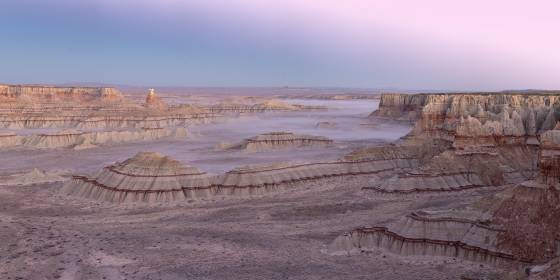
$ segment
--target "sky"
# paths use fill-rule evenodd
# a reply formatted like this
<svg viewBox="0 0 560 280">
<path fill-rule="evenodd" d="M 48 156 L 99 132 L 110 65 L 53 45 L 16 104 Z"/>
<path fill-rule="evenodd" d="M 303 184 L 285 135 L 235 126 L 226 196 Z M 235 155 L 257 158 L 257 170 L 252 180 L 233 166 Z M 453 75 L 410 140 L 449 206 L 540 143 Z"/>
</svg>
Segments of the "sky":
<svg viewBox="0 0 560 280">
<path fill-rule="evenodd" d="M 509 0 L 422 0 L 157 0 L 0 0 L 0 83 L 68 83 L 87 82 L 149 86 L 270 87 L 330 87 L 453 90 L 560 89 L 560 1 L 544 0 L 523 1 Z"/>
</svg>

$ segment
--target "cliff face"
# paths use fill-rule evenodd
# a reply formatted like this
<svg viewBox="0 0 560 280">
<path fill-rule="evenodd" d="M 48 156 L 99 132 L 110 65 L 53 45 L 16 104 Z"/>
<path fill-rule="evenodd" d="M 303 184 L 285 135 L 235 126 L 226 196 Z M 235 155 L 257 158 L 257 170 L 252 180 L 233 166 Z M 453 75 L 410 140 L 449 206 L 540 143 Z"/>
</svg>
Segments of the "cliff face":
<svg viewBox="0 0 560 280">
<path fill-rule="evenodd" d="M 553 130 L 547 131 L 541 135 L 540 139 L 541 141 L 538 166 L 539 168 L 539 181 L 546 184 L 550 184 L 555 185 L 560 183 L 560 129 L 555 129 Z"/>
<path fill-rule="evenodd" d="M 501 186 L 502 190 L 493 195 L 484 197 L 468 206 L 409 215 L 389 224 L 358 228 L 336 238 L 328 249 L 331 254 L 341 254 L 380 249 L 403 255 L 429 255 L 448 256 L 494 264 L 505 262 L 520 264 L 545 261 L 560 253 L 557 245 L 560 213 L 558 189 L 560 181 L 560 126 L 556 125 L 560 110 L 560 93 L 499 93 L 493 94 L 473 93 L 460 94 L 383 95 L 379 110 L 371 114 L 376 117 L 388 117 L 399 120 L 417 119 L 414 130 L 404 138 L 404 145 L 391 147 L 398 149 L 426 145 L 426 149 L 432 148 L 431 156 L 421 158 L 417 166 L 395 172 L 390 176 L 364 187 L 364 191 L 373 191 L 376 196 L 383 195 L 397 196 L 426 194 L 431 195 L 486 187 Z M 436 152 L 437 147 L 444 148 Z"/>
<path fill-rule="evenodd" d="M 376 117 L 387 118 L 404 121 L 414 122 L 418 119 L 423 108 L 426 104 L 428 95 L 395 94 L 382 94 L 378 110 L 374 111 L 370 116 Z"/>
<path fill-rule="evenodd" d="M 553 128 L 560 117 L 560 93 L 466 93 L 464 94 L 419 94 L 415 95 L 401 94 L 386 94 L 382 96 L 378 110 L 371 114 L 376 117 L 385 117 L 400 120 L 416 120 L 415 128 L 408 137 L 438 138 L 453 142 L 456 148 L 463 149 L 472 146 L 494 146 L 506 144 L 538 144 L 536 137 L 540 134 Z"/>
<path fill-rule="evenodd" d="M 83 102 L 88 101 L 104 101 L 115 102 L 124 100 L 122 95 L 116 88 L 100 87 L 63 87 L 47 86 L 25 85 L 0 85 L 0 100 L 5 101 L 46 101 L 50 102 L 63 101 Z"/>
</svg>

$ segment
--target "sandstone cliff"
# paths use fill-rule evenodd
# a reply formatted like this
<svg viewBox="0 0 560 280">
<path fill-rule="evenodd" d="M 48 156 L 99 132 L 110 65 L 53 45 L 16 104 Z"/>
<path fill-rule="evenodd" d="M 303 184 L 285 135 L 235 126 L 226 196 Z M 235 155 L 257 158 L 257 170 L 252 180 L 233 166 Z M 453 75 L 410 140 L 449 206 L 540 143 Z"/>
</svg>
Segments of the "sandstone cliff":
<svg viewBox="0 0 560 280">
<path fill-rule="evenodd" d="M 409 136 L 442 139 L 455 143 L 458 148 L 467 148 L 471 146 L 490 146 L 521 143 L 538 144 L 535 137 L 544 132 L 553 128 L 560 117 L 560 93 L 553 92 L 533 93 L 511 93 L 476 93 L 454 94 L 418 94 L 414 95 L 402 94 L 386 94 L 382 96 L 379 109 L 370 115 L 377 117 L 385 117 L 400 120 L 416 120 L 415 128 Z"/>
<path fill-rule="evenodd" d="M 122 95 L 116 88 L 100 87 L 65 87 L 30 85 L 0 85 L 0 100 L 5 102 L 26 101 L 48 101 L 52 102 L 63 101 L 81 102 L 96 101 L 105 101 L 114 102 L 124 100 Z"/>
</svg>

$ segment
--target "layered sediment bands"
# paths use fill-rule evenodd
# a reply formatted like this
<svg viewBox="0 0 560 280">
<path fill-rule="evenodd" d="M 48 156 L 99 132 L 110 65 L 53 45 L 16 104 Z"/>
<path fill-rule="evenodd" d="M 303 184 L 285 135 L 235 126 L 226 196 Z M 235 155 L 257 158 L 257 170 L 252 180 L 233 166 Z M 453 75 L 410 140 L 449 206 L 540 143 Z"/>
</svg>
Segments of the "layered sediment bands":
<svg viewBox="0 0 560 280">
<path fill-rule="evenodd" d="M 396 176 L 381 182 L 381 184 L 372 186 L 364 187 L 365 190 L 372 190 L 380 193 L 393 194 L 416 194 L 423 193 L 446 192 L 450 192 L 466 190 L 485 186 L 485 185 L 477 174 L 464 172 L 466 173 L 447 174 L 443 175 L 423 174 L 408 174 Z"/>
<path fill-rule="evenodd" d="M 222 103 L 209 106 L 204 108 L 210 112 L 217 113 L 257 113 L 271 111 L 288 111 L 311 110 L 315 110 L 326 109 L 326 107 L 318 106 L 307 106 L 296 104 L 290 104 L 277 100 L 270 100 L 265 102 L 254 104 L 232 103 Z"/>
<path fill-rule="evenodd" d="M 123 114 L 103 116 L 99 115 L 84 115 L 58 116 L 46 114 L 39 116 L 0 116 L 0 128 L 19 129 L 54 128 L 98 129 L 119 128 L 163 127 L 182 126 L 197 123 L 206 123 L 218 117 L 217 115 L 210 113 L 181 114 L 159 115 L 140 115 L 128 114 L 122 113 Z"/>
<path fill-rule="evenodd" d="M 477 240 L 469 240 L 470 235 L 479 236 L 484 236 L 484 241 L 494 238 L 495 242 L 496 231 L 490 228 L 485 228 L 479 227 L 470 222 L 457 221 L 447 222 L 439 221 L 433 225 L 429 225 L 433 222 L 425 221 L 421 223 L 424 228 L 436 227 L 440 226 L 447 227 L 456 227 L 454 230 L 435 230 L 439 232 L 449 233 L 455 231 L 458 236 L 451 234 L 442 237 L 442 239 L 437 239 L 428 234 L 418 234 L 410 233 L 406 236 L 385 227 L 366 227 L 357 229 L 336 238 L 329 247 L 329 253 L 334 255 L 347 254 L 382 249 L 396 254 L 405 255 L 439 256 L 457 258 L 477 262 L 481 262 L 491 264 L 528 263 L 532 260 L 523 259 L 508 253 L 501 252 L 494 247 L 485 242 L 478 244 Z M 462 228 L 470 228 L 467 232 Z M 452 238 L 460 237 L 456 239 Z"/>
<path fill-rule="evenodd" d="M 167 106 L 155 94 L 147 96 L 147 106 L 141 106 L 124 99 L 117 90 L 109 88 L 73 88 L 32 86 L 28 87 L 22 86 L 0 86 L 0 128 L 19 129 L 53 128 L 68 129 L 92 129 L 125 128 L 160 127 L 183 126 L 195 123 L 206 122 L 219 116 L 202 108 L 186 105 L 172 106 Z"/>
<path fill-rule="evenodd" d="M 382 94 L 378 110 L 377 110 L 370 114 L 370 117 L 374 117 L 389 118 L 395 120 L 413 122 L 417 120 L 420 116 L 422 109 L 426 104 L 428 99 L 426 95 L 398 94 Z"/>
<path fill-rule="evenodd" d="M 240 143 L 225 148 L 232 149 L 240 149 L 254 152 L 278 149 L 282 149 L 304 147 L 322 147 L 327 146 L 333 143 L 332 140 L 325 137 L 309 135 L 301 135 L 288 132 L 272 132 L 259 135 L 246 139 Z"/>
<path fill-rule="evenodd" d="M 555 185 L 560 183 L 560 130 L 555 129 L 553 130 L 547 131 L 541 135 L 540 139 L 541 141 L 538 166 L 539 166 L 539 176 L 538 181 L 547 184 Z"/>
<path fill-rule="evenodd" d="M 463 208 L 440 211 L 422 211 L 410 214 L 388 225 L 358 228 L 336 238 L 329 246 L 329 254 L 346 254 L 379 249 L 402 255 L 421 255 L 450 257 L 492 264 L 508 263 L 524 265 L 548 260 L 560 253 L 558 246 L 560 227 L 560 212 L 558 191 L 533 181 L 528 181 L 513 188 L 507 188 L 491 196 L 487 196 Z M 474 221 L 472 217 L 479 217 Z"/>
<path fill-rule="evenodd" d="M 414 213 L 404 217 L 388 227 L 362 227 L 337 237 L 328 248 L 329 253 L 334 255 L 354 253 L 379 249 L 402 255 L 416 255 L 439 256 L 459 258 L 471 261 L 493 264 L 511 263 L 513 262 L 530 263 L 531 260 L 516 256 L 508 251 L 498 248 L 497 237 L 504 230 L 498 227 L 490 225 L 486 222 L 424 213 Z"/>
<path fill-rule="evenodd" d="M 47 101 L 51 102 L 60 101 L 85 102 L 96 101 L 107 101 L 114 102 L 124 100 L 122 95 L 116 88 L 100 87 L 60 87 L 50 86 L 28 85 L 0 85 L 0 100 L 4 102 L 31 101 Z"/>
<path fill-rule="evenodd" d="M 27 185 L 43 183 L 57 182 L 66 180 L 58 174 L 50 173 L 35 168 L 28 172 L 16 173 L 14 174 L 0 175 L 0 186 L 6 186 Z"/>
<path fill-rule="evenodd" d="M 523 93 L 506 92 L 502 93 L 428 94 L 387 94 L 382 96 L 379 108 L 372 116 L 417 120 L 415 127 L 408 137 L 426 137 L 442 139 L 452 142 L 457 141 L 456 148 L 466 148 L 472 140 L 474 145 L 492 145 L 515 144 L 535 141 L 534 137 L 543 132 L 552 129 L 559 117 L 560 97 L 560 92 L 539 92 Z"/>
<path fill-rule="evenodd" d="M 18 135 L 12 132 L 0 132 L 0 148 L 8 147 L 12 147 L 21 145 L 24 143 L 25 137 L 23 136 Z"/>
<path fill-rule="evenodd" d="M 538 148 L 530 146 L 522 146 L 518 147 L 500 147 L 488 152 L 469 152 L 448 150 L 423 160 L 420 164 L 413 169 L 396 174 L 389 178 L 383 179 L 363 188 L 364 190 L 384 194 L 404 195 L 411 194 L 428 194 L 433 195 L 441 193 L 449 193 L 491 186 L 499 186 L 507 184 L 516 184 L 534 178 L 536 174 Z"/>
<path fill-rule="evenodd" d="M 113 202 L 142 201 L 165 201 L 187 199 L 197 199 L 210 198 L 216 196 L 246 196 L 259 195 L 286 189 L 296 183 L 333 177 L 375 174 L 404 169 L 409 169 L 418 165 L 418 160 L 404 152 L 386 153 L 381 153 L 384 149 L 379 149 L 374 151 L 362 152 L 359 157 L 355 155 L 349 158 L 331 162 L 307 163 L 281 163 L 240 167 L 221 175 L 211 176 L 204 174 L 204 184 L 191 184 L 186 178 L 179 180 L 179 185 L 173 182 L 170 187 L 148 187 L 151 181 L 125 180 L 121 176 L 121 181 L 110 181 L 104 180 L 115 173 L 128 177 L 143 177 L 148 175 L 122 171 L 130 165 L 143 167 L 150 174 L 150 178 L 159 177 L 149 168 L 157 168 L 160 164 L 154 164 L 157 158 L 165 157 L 167 161 L 173 161 L 165 156 L 153 153 L 139 154 L 129 160 L 105 168 L 93 177 L 83 176 L 75 176 L 64 188 L 64 192 L 68 194 Z M 119 182 L 123 185 L 116 185 Z"/>
<path fill-rule="evenodd" d="M 143 152 L 138 154 L 132 158 L 120 163 L 104 168 L 93 177 L 75 176 L 63 187 L 63 192 L 72 195 L 93 199 L 111 202 L 161 202 L 187 199 L 189 194 L 203 195 L 212 183 L 212 177 L 194 167 L 188 166 L 166 156 L 156 153 Z M 191 192 L 187 190 L 202 190 Z"/>
<path fill-rule="evenodd" d="M 150 141 L 165 138 L 174 137 L 181 138 L 186 137 L 187 133 L 185 128 L 177 127 L 179 128 L 146 128 L 134 130 L 112 131 L 95 131 L 85 132 L 74 130 L 65 130 L 53 133 L 47 133 L 25 136 L 10 135 L 3 137 L 0 134 L 0 148 L 19 148 L 17 147 L 44 149 L 63 148 L 86 149 L 110 143 L 118 143 L 140 141 Z M 8 140 L 3 141 L 4 137 Z"/>
</svg>

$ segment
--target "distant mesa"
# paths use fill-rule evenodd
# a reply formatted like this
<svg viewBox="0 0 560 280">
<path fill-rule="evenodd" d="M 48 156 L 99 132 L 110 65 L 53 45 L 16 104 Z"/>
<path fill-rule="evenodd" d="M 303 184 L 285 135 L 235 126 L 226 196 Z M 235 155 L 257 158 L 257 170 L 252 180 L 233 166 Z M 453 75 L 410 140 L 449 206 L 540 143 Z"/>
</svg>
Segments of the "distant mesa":
<svg viewBox="0 0 560 280">
<path fill-rule="evenodd" d="M 333 140 L 321 136 L 317 136 L 300 134 L 296 134 L 289 132 L 271 132 L 262 134 L 246 139 L 239 143 L 231 145 L 223 145 L 222 148 L 231 149 L 237 149 L 255 152 L 279 149 L 284 149 L 306 147 L 324 147 L 333 143 Z"/>
<path fill-rule="evenodd" d="M 62 129 L 84 129 L 84 130 L 113 128 L 124 129 L 128 128 L 185 126 L 193 123 L 206 122 L 219 116 L 203 108 L 186 105 L 168 106 L 152 91 L 146 98 L 146 104 L 141 105 L 125 98 L 117 89 L 105 87 L 71 87 L 28 85 L 0 85 L 0 128 L 19 129 L 53 128 Z"/>
<path fill-rule="evenodd" d="M 255 103 L 251 104 L 235 102 L 236 101 L 228 102 L 224 102 L 217 104 L 209 106 L 205 108 L 211 112 L 218 113 L 254 113 L 274 111 L 290 111 L 313 110 L 322 110 L 327 108 L 323 106 L 308 106 L 296 104 L 290 104 L 276 99 L 272 99 L 259 103 Z"/>
<path fill-rule="evenodd" d="M 124 98 L 120 91 L 114 88 L 106 87 L 63 87 L 39 85 L 0 85 L 0 100 L 6 102 L 44 101 L 55 102 L 59 101 L 66 102 L 90 102 L 94 101 L 113 102 L 118 102 L 123 101 Z"/>
<path fill-rule="evenodd" d="M 316 125 L 317 128 L 335 128 L 337 127 L 337 123 L 333 122 L 323 121 L 325 122 L 318 122 Z"/>
</svg>

